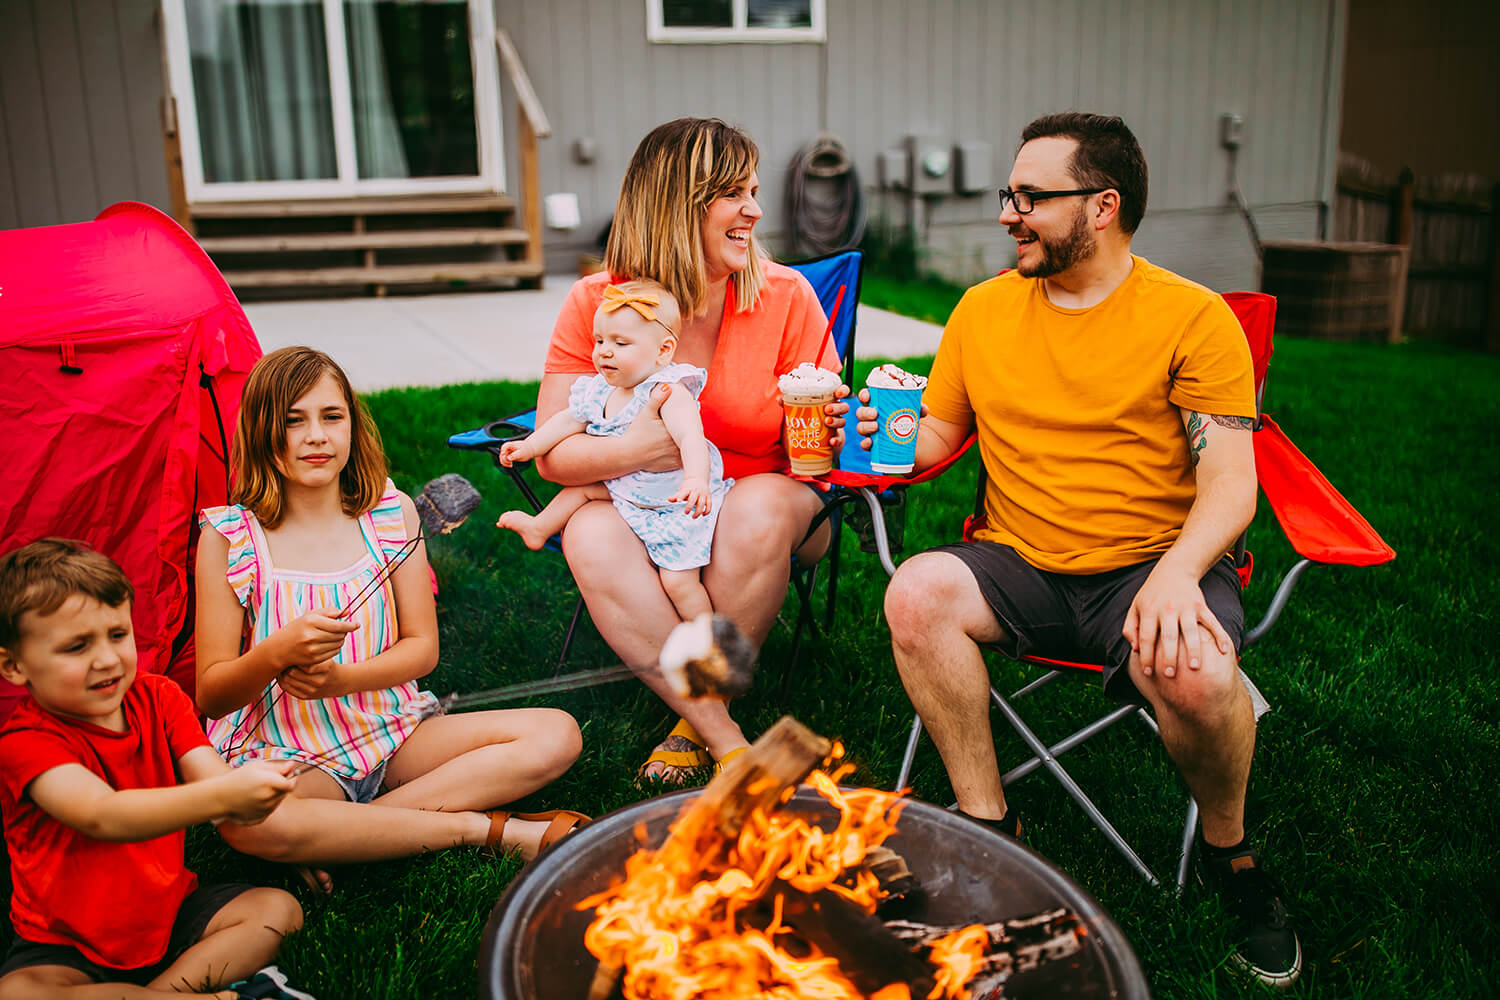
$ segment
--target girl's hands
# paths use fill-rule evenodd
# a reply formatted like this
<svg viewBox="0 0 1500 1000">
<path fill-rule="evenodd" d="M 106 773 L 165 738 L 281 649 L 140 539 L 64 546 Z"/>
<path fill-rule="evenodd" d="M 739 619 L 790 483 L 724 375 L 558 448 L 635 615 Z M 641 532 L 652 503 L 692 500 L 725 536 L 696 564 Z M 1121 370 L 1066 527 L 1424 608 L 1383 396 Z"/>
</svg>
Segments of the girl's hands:
<svg viewBox="0 0 1500 1000">
<path fill-rule="evenodd" d="M 284 669 L 321 664 L 337 654 L 349 633 L 359 628 L 358 624 L 334 617 L 321 611 L 310 611 L 279 630 L 274 637 L 281 646 L 279 660 Z"/>
<path fill-rule="evenodd" d="M 297 765 L 296 761 L 288 760 L 276 761 L 252 760 L 232 770 L 218 779 L 223 785 L 225 816 L 228 820 L 245 825 L 252 825 L 265 819 L 293 789 L 294 782 L 290 775 Z"/>
<path fill-rule="evenodd" d="M 287 694 L 302 700 L 315 700 L 347 694 L 356 689 L 349 684 L 348 665 L 338 663 L 331 658 L 307 667 L 289 667 L 277 677 L 277 683 Z"/>
<path fill-rule="evenodd" d="M 680 489 L 669 498 L 669 502 L 686 501 L 686 511 L 694 518 L 706 515 L 711 512 L 712 502 L 708 484 L 706 479 L 685 477 Z"/>
</svg>

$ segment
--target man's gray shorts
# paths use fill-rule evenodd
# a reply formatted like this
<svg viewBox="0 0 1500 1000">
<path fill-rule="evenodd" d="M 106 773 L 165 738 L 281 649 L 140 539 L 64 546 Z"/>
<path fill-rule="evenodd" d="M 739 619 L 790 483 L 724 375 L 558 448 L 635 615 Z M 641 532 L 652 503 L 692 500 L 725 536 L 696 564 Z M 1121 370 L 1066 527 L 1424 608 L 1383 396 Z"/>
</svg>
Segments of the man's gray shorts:
<svg viewBox="0 0 1500 1000">
<path fill-rule="evenodd" d="M 1034 655 L 1064 661 L 1102 665 L 1105 692 L 1119 701 L 1141 701 L 1127 670 L 1132 647 L 1121 631 L 1134 598 L 1157 563 L 1156 559 L 1104 573 L 1081 575 L 1053 573 L 1035 568 L 1008 545 L 979 541 L 943 545 L 930 551 L 951 553 L 961 559 L 974 575 L 981 592 L 1008 638 L 1001 648 L 1010 656 Z M 1227 555 L 1212 567 L 1199 583 L 1209 608 L 1229 636 L 1237 653 L 1243 647 L 1244 625 L 1240 580 Z"/>
</svg>

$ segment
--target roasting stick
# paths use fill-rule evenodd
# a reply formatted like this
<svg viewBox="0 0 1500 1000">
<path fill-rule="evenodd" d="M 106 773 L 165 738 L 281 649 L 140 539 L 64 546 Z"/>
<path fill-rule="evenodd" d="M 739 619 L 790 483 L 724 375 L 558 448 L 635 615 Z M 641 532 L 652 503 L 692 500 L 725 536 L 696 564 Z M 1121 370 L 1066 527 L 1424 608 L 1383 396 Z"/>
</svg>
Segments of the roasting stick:
<svg viewBox="0 0 1500 1000">
<path fill-rule="evenodd" d="M 354 596 L 343 608 L 333 609 L 330 617 L 339 620 L 346 620 L 372 596 L 379 591 L 424 540 L 424 535 L 420 530 L 416 537 L 408 540 L 396 552 Z M 230 735 L 237 739 L 226 747 L 225 752 L 230 757 L 237 755 L 244 747 L 257 726 L 268 717 L 283 692 L 269 686 L 253 704 L 247 716 L 248 721 L 242 720 Z"/>
</svg>

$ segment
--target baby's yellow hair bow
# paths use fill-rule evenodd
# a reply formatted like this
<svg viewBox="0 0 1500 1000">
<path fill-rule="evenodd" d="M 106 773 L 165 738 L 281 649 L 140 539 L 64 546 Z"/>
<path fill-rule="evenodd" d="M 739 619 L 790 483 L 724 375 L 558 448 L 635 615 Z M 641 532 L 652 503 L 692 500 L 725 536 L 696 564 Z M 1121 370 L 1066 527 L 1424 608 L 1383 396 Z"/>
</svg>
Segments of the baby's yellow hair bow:
<svg viewBox="0 0 1500 1000">
<path fill-rule="evenodd" d="M 605 288 L 600 308 L 606 313 L 612 313 L 626 306 L 633 308 L 640 316 L 649 321 L 656 322 L 669 332 L 673 332 L 669 326 L 657 316 L 653 307 L 661 304 L 658 296 L 640 293 L 627 293 L 616 285 L 610 285 Z"/>
</svg>

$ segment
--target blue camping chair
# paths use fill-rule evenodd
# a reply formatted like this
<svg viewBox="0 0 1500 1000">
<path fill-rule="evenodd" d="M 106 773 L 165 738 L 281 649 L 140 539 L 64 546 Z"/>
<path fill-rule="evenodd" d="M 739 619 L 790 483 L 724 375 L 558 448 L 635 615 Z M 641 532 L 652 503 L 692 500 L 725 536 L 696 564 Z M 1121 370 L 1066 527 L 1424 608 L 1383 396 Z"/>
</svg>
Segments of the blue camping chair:
<svg viewBox="0 0 1500 1000">
<path fill-rule="evenodd" d="M 860 250 L 846 250 L 812 260 L 789 265 L 802 273 L 813 287 L 826 316 L 830 317 L 830 332 L 840 359 L 847 365 L 852 361 L 863 257 Z M 502 465 L 499 460 L 500 449 L 508 441 L 522 439 L 535 429 L 536 413 L 535 408 L 450 436 L 447 443 L 454 449 L 488 452 L 498 468 L 508 475 L 534 512 L 546 506 L 524 474 L 531 462 Z M 800 565 L 793 559 L 792 584 L 799 597 L 799 614 L 794 629 L 793 664 L 799 651 L 803 631 L 819 629 L 811 608 L 812 594 L 817 580 L 818 564 Z M 832 540 L 827 559 L 829 566 L 829 615 L 830 619 L 839 561 L 839 503 L 831 503 L 826 515 L 833 525 Z M 557 665 L 560 670 L 568 655 L 585 603 L 580 595 L 575 605 Z M 869 472 L 868 455 L 861 449 L 848 447 L 851 435 L 846 433 L 846 445 L 839 462 L 862 463 L 863 470 Z M 560 537 L 554 536 L 545 547 L 561 553 Z M 817 529 L 824 519 L 820 516 L 809 533 Z"/>
</svg>

